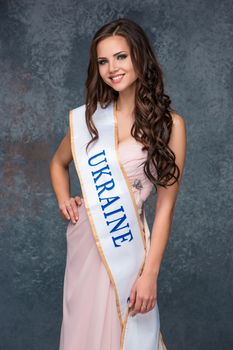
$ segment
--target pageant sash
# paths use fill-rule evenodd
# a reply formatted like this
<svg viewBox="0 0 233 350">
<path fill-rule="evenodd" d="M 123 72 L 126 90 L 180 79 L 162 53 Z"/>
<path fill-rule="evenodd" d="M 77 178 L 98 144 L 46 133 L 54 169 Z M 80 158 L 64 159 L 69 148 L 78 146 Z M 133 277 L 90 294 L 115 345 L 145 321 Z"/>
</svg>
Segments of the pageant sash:
<svg viewBox="0 0 233 350">
<path fill-rule="evenodd" d="M 115 111 L 115 104 L 111 103 L 107 108 L 102 108 L 99 104 L 93 116 L 93 120 L 99 134 L 97 142 L 91 144 L 86 153 L 86 146 L 91 137 L 86 125 L 85 112 L 85 104 L 69 112 L 70 114 L 71 148 L 76 170 L 79 178 L 83 196 L 94 238 L 102 260 L 106 268 L 115 291 L 117 309 L 122 326 L 122 332 L 120 350 L 161 350 L 165 348 L 161 339 L 158 308 L 156 303 L 155 308 L 144 314 L 138 314 L 133 317 L 129 316 L 128 303 L 131 289 L 136 279 L 141 273 L 149 246 L 150 232 L 144 215 L 145 231 L 143 231 L 134 197 L 129 181 L 118 156 L 117 121 Z"/>
</svg>

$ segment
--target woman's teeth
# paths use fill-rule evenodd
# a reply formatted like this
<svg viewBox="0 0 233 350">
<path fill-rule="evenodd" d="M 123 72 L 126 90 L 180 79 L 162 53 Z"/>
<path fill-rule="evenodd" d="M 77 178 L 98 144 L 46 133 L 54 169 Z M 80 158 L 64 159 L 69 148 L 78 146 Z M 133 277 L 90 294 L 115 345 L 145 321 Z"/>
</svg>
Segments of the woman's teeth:
<svg viewBox="0 0 233 350">
<path fill-rule="evenodd" d="M 125 74 L 121 74 L 115 77 L 113 77 L 110 79 L 114 82 L 120 82 L 122 79 L 124 75 Z"/>
</svg>

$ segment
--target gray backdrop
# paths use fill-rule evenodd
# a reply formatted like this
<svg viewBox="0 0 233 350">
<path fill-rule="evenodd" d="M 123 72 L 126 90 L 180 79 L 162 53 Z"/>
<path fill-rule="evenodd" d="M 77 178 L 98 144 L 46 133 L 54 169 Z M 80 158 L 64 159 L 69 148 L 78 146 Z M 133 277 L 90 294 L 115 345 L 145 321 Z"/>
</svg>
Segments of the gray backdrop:
<svg viewBox="0 0 233 350">
<path fill-rule="evenodd" d="M 50 184 L 49 163 L 51 157 L 66 131 L 68 123 L 68 111 L 84 103 L 84 84 L 87 66 L 89 45 L 93 34 L 104 23 L 121 16 L 129 17 L 143 26 L 151 41 L 164 71 L 166 90 L 173 102 L 173 107 L 186 119 L 188 144 L 185 170 L 176 206 L 169 245 L 163 263 L 159 280 L 159 305 L 161 320 L 161 328 L 168 350 L 233 350 L 232 319 L 233 315 L 232 240 L 233 163 L 232 82 L 233 33 L 232 18 L 233 13 L 231 0 L 186 1 L 149 0 L 129 2 L 125 0 L 86 1 L 64 0 L 25 0 L 0 1 L 0 57 L 1 87 L 0 93 L 1 131 L 1 183 L 0 296 L 0 348 L 6 350 L 58 350 L 62 309 L 62 292 L 66 253 L 65 231 L 67 223 L 60 218 L 55 197 Z M 147 203 L 147 218 L 151 226 L 156 198 L 154 190 Z M 71 168 L 72 194 L 81 193 L 72 163 Z"/>
</svg>

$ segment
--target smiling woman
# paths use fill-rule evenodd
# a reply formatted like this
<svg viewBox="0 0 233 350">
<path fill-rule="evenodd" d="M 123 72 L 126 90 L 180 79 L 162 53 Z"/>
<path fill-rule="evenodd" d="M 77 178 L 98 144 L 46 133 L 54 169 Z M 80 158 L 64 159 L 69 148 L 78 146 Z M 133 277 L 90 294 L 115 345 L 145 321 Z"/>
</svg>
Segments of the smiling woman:
<svg viewBox="0 0 233 350">
<path fill-rule="evenodd" d="M 166 349 L 161 335 L 159 313 L 157 301 L 157 281 L 163 256 L 167 245 L 176 199 L 184 167 L 186 148 L 186 133 L 184 119 L 171 109 L 169 96 L 164 93 L 163 78 L 162 72 L 146 35 L 139 25 L 128 19 L 118 19 L 107 24 L 98 30 L 95 34 L 90 47 L 90 58 L 86 83 L 86 103 L 70 111 L 70 125 L 51 162 L 51 178 L 62 216 L 70 221 L 67 228 L 67 258 L 64 282 L 63 313 L 60 342 L 60 350 L 161 350 Z M 154 186 L 157 192 L 156 212 L 152 232 L 150 233 L 145 214 L 145 202 Z M 69 185 L 69 163 L 74 161 L 81 186 L 83 197 L 71 197 Z"/>
<path fill-rule="evenodd" d="M 99 69 L 99 73 L 104 82 L 114 89 L 118 92 L 124 90 L 127 86 L 128 90 L 133 84 L 137 78 L 132 62 L 129 48 L 128 44 L 126 40 L 123 36 L 115 35 L 100 41 L 97 46 L 97 52 Z M 103 54 L 107 55 L 104 58 Z"/>
</svg>

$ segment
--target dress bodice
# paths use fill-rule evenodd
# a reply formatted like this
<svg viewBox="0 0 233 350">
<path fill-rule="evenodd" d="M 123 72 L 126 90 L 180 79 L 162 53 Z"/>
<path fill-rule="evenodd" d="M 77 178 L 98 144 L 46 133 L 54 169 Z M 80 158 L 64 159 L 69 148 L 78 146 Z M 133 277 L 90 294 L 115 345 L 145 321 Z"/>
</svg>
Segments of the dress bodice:
<svg viewBox="0 0 233 350">
<path fill-rule="evenodd" d="M 142 149 L 142 144 L 135 140 L 130 140 L 122 142 L 118 145 L 118 152 L 121 163 L 123 165 L 124 169 L 127 174 L 133 193 L 134 193 L 139 212 L 141 214 L 143 204 L 149 195 L 153 187 L 152 183 L 146 176 L 143 169 L 143 163 L 147 157 L 147 151 Z"/>
</svg>

